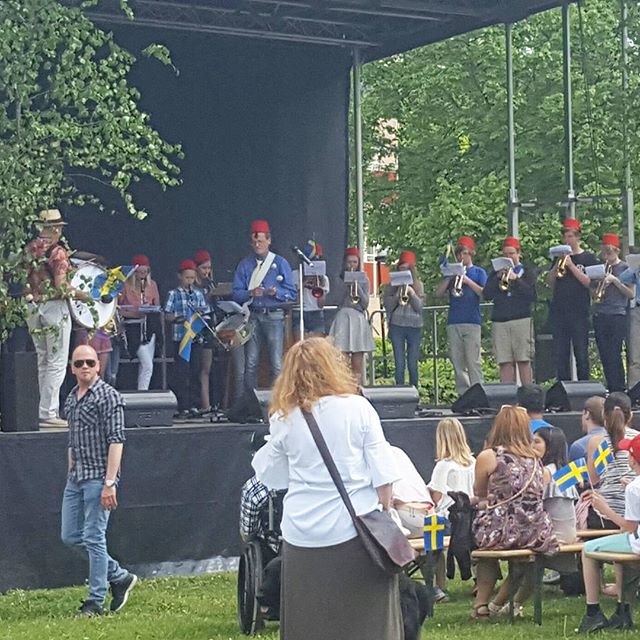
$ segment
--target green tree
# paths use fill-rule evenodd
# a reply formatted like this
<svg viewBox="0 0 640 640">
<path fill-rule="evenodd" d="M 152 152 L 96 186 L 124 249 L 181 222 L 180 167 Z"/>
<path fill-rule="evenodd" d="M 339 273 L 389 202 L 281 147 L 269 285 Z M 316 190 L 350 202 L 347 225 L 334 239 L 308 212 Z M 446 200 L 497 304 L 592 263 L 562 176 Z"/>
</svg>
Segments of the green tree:
<svg viewBox="0 0 640 640">
<path fill-rule="evenodd" d="M 1 0 L 0 5 L 0 238 L 0 336 L 5 337 L 8 330 L 22 319 L 22 303 L 9 296 L 9 282 L 18 277 L 22 250 L 31 232 L 32 225 L 39 209 L 67 204 L 103 206 L 96 195 L 107 188 L 116 192 L 131 215 L 142 218 L 147 214 L 135 204 L 130 187 L 144 176 L 150 177 L 164 188 L 178 184 L 176 159 L 183 155 L 178 145 L 169 144 L 150 126 L 149 116 L 138 108 L 139 92 L 128 83 L 128 74 L 135 60 L 134 56 L 117 45 L 111 34 L 96 28 L 84 12 L 98 0 L 61 4 L 54 0 Z M 167 49 L 152 45 L 145 53 L 170 65 Z M 131 15 L 126 0 L 122 0 L 123 11 Z"/>
</svg>

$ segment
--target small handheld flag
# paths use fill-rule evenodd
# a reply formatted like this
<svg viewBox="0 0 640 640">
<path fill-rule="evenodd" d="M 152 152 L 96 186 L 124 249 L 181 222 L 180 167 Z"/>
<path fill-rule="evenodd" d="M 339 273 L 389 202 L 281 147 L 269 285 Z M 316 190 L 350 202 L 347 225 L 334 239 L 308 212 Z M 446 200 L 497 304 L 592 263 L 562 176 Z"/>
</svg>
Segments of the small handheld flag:
<svg viewBox="0 0 640 640">
<path fill-rule="evenodd" d="M 119 266 L 108 270 L 104 273 L 101 273 L 94 278 L 90 296 L 97 301 L 109 302 L 118 296 L 123 289 L 125 281 L 135 270 L 136 266 Z"/>
<path fill-rule="evenodd" d="M 189 363 L 191 354 L 191 347 L 194 339 L 202 330 L 206 324 L 198 312 L 194 312 L 191 308 L 188 308 L 186 319 L 184 323 L 185 333 L 179 345 L 179 356 Z"/>
<path fill-rule="evenodd" d="M 578 458 L 567 465 L 556 471 L 553 475 L 553 479 L 561 491 L 565 491 L 579 483 L 582 483 L 589 480 L 586 459 L 584 458 Z"/>
<path fill-rule="evenodd" d="M 424 551 L 431 551 L 442 550 L 444 547 L 444 533 L 446 522 L 446 518 L 440 516 L 433 515 L 429 516 L 426 516 L 424 520 Z"/>
<path fill-rule="evenodd" d="M 614 459 L 613 451 L 607 439 L 603 439 L 593 453 L 593 460 L 596 473 L 600 476 L 603 474 L 606 468 Z"/>
</svg>

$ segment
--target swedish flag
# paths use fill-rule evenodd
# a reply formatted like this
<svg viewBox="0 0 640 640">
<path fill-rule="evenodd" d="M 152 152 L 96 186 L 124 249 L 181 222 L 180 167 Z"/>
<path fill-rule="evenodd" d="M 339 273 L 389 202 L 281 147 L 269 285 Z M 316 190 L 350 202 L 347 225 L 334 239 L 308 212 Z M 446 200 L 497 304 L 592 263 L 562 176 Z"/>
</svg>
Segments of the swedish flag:
<svg viewBox="0 0 640 640">
<path fill-rule="evenodd" d="M 109 302 L 118 296 L 123 289 L 125 281 L 135 270 L 135 266 L 118 266 L 98 275 L 94 278 L 91 290 L 91 296 L 95 301 Z"/>
<path fill-rule="evenodd" d="M 202 330 L 205 326 L 205 323 L 200 314 L 189 307 L 187 310 L 187 315 L 184 323 L 185 333 L 179 345 L 179 356 L 188 362 L 190 361 L 192 341 Z"/>
<path fill-rule="evenodd" d="M 424 523 L 424 551 L 431 551 L 442 550 L 444 547 L 444 533 L 446 522 L 446 518 L 440 516 L 433 515 L 429 516 L 425 516 Z"/>
<path fill-rule="evenodd" d="M 601 476 L 606 468 L 614 459 L 614 455 L 608 440 L 603 439 L 593 453 L 593 460 L 596 473 Z"/>
<path fill-rule="evenodd" d="M 569 464 L 556 471 L 553 475 L 553 479 L 561 491 L 565 491 L 578 483 L 582 483 L 589 480 L 586 459 L 583 457 L 570 462 Z"/>
</svg>

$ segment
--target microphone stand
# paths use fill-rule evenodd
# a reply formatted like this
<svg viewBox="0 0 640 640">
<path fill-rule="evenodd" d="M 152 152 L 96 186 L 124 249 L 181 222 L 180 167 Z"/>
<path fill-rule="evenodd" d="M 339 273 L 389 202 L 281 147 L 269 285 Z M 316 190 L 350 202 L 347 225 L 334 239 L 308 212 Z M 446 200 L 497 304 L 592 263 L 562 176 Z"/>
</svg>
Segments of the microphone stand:
<svg viewBox="0 0 640 640">
<path fill-rule="evenodd" d="M 298 259 L 299 263 L 298 267 L 299 287 L 299 329 L 300 335 L 299 340 L 304 340 L 304 281 L 303 264 L 310 265 L 313 263 L 309 259 L 296 245 L 290 247 Z"/>
</svg>

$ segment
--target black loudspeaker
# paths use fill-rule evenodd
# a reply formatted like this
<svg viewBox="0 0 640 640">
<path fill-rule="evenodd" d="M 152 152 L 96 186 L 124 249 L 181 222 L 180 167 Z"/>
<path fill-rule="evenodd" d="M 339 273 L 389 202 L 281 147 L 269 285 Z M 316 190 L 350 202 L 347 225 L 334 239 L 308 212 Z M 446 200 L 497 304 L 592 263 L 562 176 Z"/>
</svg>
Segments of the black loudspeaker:
<svg viewBox="0 0 640 640">
<path fill-rule="evenodd" d="M 381 419 L 413 418 L 419 402 L 419 394 L 417 390 L 414 386 L 376 386 L 372 387 L 362 387 L 362 394 L 373 406 Z"/>
<path fill-rule="evenodd" d="M 135 391 L 121 392 L 125 402 L 124 412 L 125 416 L 125 427 L 160 427 L 173 425 L 173 417 L 177 410 L 177 398 L 171 390 L 151 390 L 149 391 Z"/>
<path fill-rule="evenodd" d="M 606 388 L 598 381 L 559 381 L 547 391 L 546 398 L 546 406 L 547 410 L 563 411 L 582 411 L 586 400 L 592 396 L 597 396 L 606 397 L 607 393 Z"/>
<path fill-rule="evenodd" d="M 0 398 L 1 424 L 2 431 L 8 432 L 39 431 L 39 418 L 38 414 L 39 398 L 37 360 L 36 352 L 30 351 L 19 351 L 13 352 L 5 347 L 2 352 L 0 374 Z"/>
<path fill-rule="evenodd" d="M 244 393 L 233 405 L 227 412 L 227 417 L 231 422 L 238 423 L 253 423 L 260 422 L 269 423 L 268 411 L 272 393 L 272 389 L 254 389 Z"/>
<path fill-rule="evenodd" d="M 453 403 L 452 407 L 452 411 L 458 414 L 462 414 L 485 410 L 499 410 L 503 404 L 517 404 L 517 385 L 509 383 L 491 383 L 489 384 L 477 383 L 472 386 Z"/>
</svg>

